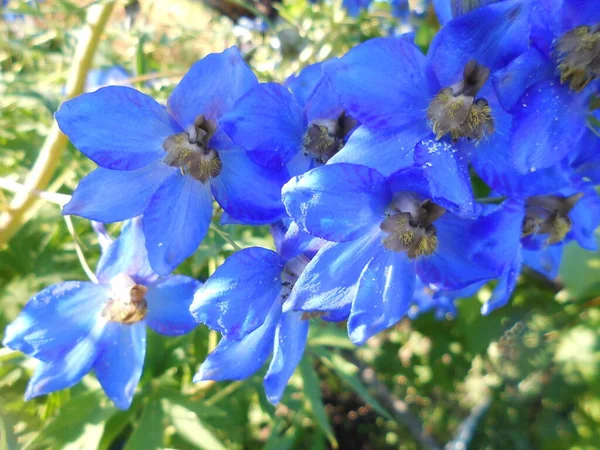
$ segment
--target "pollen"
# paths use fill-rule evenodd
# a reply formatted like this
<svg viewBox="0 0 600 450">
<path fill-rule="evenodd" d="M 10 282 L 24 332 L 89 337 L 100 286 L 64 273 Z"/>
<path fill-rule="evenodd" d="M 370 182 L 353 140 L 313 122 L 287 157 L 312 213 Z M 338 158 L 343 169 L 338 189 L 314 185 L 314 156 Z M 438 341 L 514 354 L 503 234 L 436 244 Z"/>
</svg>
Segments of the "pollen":
<svg viewBox="0 0 600 450">
<path fill-rule="evenodd" d="M 141 321 L 147 316 L 147 303 L 144 297 L 148 290 L 146 286 L 135 284 L 129 291 L 128 296 L 119 295 L 118 291 L 106 304 L 101 314 L 106 320 L 123 324 L 133 324 Z"/>
<path fill-rule="evenodd" d="M 582 197 L 584 193 L 578 193 L 567 197 L 553 195 L 543 196 L 534 196 L 527 199 L 526 206 L 526 212 L 522 227 L 522 237 L 533 235 L 539 235 L 546 236 L 545 245 L 552 245 L 563 241 L 572 228 L 572 222 L 568 215 L 575 205 Z"/>
<path fill-rule="evenodd" d="M 316 120 L 311 123 L 303 137 L 303 147 L 305 155 L 310 156 L 319 164 L 324 164 L 336 154 L 344 145 L 345 139 L 350 132 L 356 125 L 356 121 L 343 112 L 335 119 L 330 119 Z"/>
<path fill-rule="evenodd" d="M 592 81 L 600 76 L 600 26 L 597 25 L 593 27 L 585 26 L 580 26 L 566 33 L 555 42 L 553 55 L 558 67 L 561 83 L 569 82 L 570 88 L 576 92 L 580 91 Z"/>
</svg>

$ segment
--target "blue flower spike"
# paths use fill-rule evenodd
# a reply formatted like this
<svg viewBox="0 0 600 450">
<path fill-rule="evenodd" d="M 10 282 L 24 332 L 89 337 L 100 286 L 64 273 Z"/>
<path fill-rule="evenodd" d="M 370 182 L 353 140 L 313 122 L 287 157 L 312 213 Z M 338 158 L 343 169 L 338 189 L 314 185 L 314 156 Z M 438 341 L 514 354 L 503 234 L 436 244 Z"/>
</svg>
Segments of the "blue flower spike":
<svg viewBox="0 0 600 450">
<path fill-rule="evenodd" d="M 146 326 L 163 335 L 176 336 L 190 332 L 196 325 L 189 311 L 194 292 L 200 283 L 191 278 L 180 275 L 160 277 L 151 270 L 148 261 L 140 219 L 136 218 L 126 223 L 120 236 L 105 249 L 97 267 L 97 282 L 68 281 L 46 288 L 31 299 L 16 319 L 6 329 L 3 345 L 40 360 L 24 396 L 28 399 L 73 386 L 81 380 L 84 375 L 93 370 L 106 394 L 120 410 L 129 408 L 143 369 L 146 347 Z"/>
<path fill-rule="evenodd" d="M 195 251 L 207 232 L 211 221 L 213 196 L 230 216 L 247 224 L 271 223 L 279 219 L 285 212 L 281 203 L 280 189 L 288 178 L 286 170 L 267 169 L 255 163 L 221 131 L 219 120 L 243 94 L 258 84 L 255 76 L 242 59 L 236 46 L 217 54 L 210 54 L 193 66 L 176 87 L 170 97 L 166 108 L 144 94 L 128 87 L 107 87 L 65 102 L 55 116 L 61 129 L 78 149 L 100 166 L 81 181 L 63 212 L 106 223 L 125 220 L 143 214 L 143 225 L 150 262 L 157 274 L 166 275 Z"/>
<path fill-rule="evenodd" d="M 282 304 L 293 292 L 296 281 L 310 260 L 314 248 L 323 245 L 323 241 L 307 236 L 287 221 L 287 225 L 279 222 L 272 227 L 279 252 L 259 247 L 246 248 L 230 256 L 196 292 L 190 310 L 196 320 L 221 333 L 223 337 L 214 351 L 209 354 L 194 378 L 196 382 L 207 380 L 239 380 L 247 378 L 256 372 L 272 356 L 264 381 L 264 387 L 269 401 L 275 404 L 281 400 L 288 381 L 302 357 L 307 337 L 310 315 L 302 312 L 282 312 Z"/>
</svg>

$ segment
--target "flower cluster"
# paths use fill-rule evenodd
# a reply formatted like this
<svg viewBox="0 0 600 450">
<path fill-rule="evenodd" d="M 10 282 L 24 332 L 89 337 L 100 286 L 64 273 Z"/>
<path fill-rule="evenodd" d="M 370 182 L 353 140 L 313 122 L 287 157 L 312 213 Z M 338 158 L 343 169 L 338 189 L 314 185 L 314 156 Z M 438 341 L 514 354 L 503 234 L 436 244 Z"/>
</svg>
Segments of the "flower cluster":
<svg viewBox="0 0 600 450">
<path fill-rule="evenodd" d="M 47 288 L 33 298 L 6 331 L 5 345 L 41 360 L 26 395 L 32 397 L 72 385 L 93 367 L 106 392 L 120 408 L 129 406 L 142 369 L 146 325 L 163 334 L 183 334 L 200 322 L 224 336 L 202 365 L 194 380 L 244 379 L 256 372 L 271 357 L 264 384 L 270 402 L 278 402 L 305 349 L 310 320 L 347 321 L 349 338 L 358 345 L 407 316 L 434 309 L 439 316 L 455 314 L 454 299 L 472 295 L 486 282 L 498 281 L 481 313 L 487 314 L 508 303 L 524 265 L 550 278 L 556 277 L 564 244 L 574 240 L 586 249 L 595 249 L 594 231 L 600 223 L 600 141 L 590 124 L 591 103 L 600 83 L 600 8 L 592 1 L 561 0 L 542 2 L 508 0 L 465 11 L 451 11 L 425 55 L 407 36 L 372 39 L 352 49 L 343 57 L 312 65 L 281 83 L 260 83 L 234 47 L 198 61 L 173 90 L 166 107 L 130 87 L 106 87 L 66 102 L 55 115 L 59 125 L 75 146 L 100 166 L 81 181 L 63 212 L 103 223 L 128 220 L 119 238 L 105 249 L 97 271 L 97 283 L 69 282 Z M 204 283 L 170 273 L 197 249 L 212 223 L 213 198 L 223 211 L 223 222 L 251 225 L 270 224 L 277 251 L 252 246 L 235 253 Z M 486 186 L 485 199 L 474 194 L 473 183 Z"/>
</svg>

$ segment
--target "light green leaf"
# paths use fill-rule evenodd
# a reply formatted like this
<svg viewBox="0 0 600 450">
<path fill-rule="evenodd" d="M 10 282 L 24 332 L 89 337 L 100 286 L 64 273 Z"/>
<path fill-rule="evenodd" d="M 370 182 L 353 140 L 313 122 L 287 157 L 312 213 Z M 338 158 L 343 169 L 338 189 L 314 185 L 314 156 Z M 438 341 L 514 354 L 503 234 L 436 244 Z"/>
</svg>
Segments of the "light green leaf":
<svg viewBox="0 0 600 450">
<path fill-rule="evenodd" d="M 346 328 L 339 328 L 336 324 L 320 321 L 317 326 L 311 326 L 309 330 L 308 345 L 312 347 L 315 346 L 321 346 L 334 347 L 348 349 L 354 349 L 354 344 L 348 339 Z"/>
<path fill-rule="evenodd" d="M 600 292 L 600 253 L 596 252 L 591 252 L 581 248 L 577 243 L 573 242 L 565 246 L 560 271 L 560 276 L 569 294 L 572 299 L 579 299 L 599 294 Z"/>
<path fill-rule="evenodd" d="M 164 415 L 160 400 L 155 398 L 151 398 L 144 408 L 139 422 L 134 428 L 134 430 L 125 447 L 125 450 L 136 450 L 141 449 L 148 450 L 159 449 L 163 447 L 163 433 L 164 429 L 163 422 Z"/>
</svg>

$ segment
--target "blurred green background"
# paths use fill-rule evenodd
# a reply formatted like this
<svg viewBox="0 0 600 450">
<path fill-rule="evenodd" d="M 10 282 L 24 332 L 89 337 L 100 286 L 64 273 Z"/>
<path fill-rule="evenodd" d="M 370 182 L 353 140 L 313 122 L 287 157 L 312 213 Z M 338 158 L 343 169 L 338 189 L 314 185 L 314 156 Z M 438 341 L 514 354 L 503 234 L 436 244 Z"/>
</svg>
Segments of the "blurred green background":
<svg viewBox="0 0 600 450">
<path fill-rule="evenodd" d="M 414 449 L 418 448 L 477 449 L 600 449 L 600 255 L 568 246 L 560 278 L 553 283 L 524 272 L 512 304 L 485 318 L 478 312 L 493 286 L 484 287 L 476 297 L 458 302 L 458 316 L 437 321 L 430 312 L 413 321 L 406 320 L 355 350 L 346 337 L 344 326 L 313 321 L 305 359 L 291 380 L 283 402 L 275 408 L 264 399 L 261 373 L 244 382 L 192 384 L 191 378 L 207 353 L 217 344 L 218 336 L 202 327 L 183 337 L 169 338 L 150 333 L 144 373 L 130 411 L 117 411 L 105 397 L 92 374 L 73 388 L 24 403 L 23 394 L 35 362 L 18 353 L 0 347 L 0 449 L 272 449 Z M 336 2 L 313 6 L 304 0 L 286 0 L 277 4 L 235 2 L 218 4 L 221 11 L 192 0 L 117 2 L 47 0 L 43 2 L 9 1 L 0 20 L 0 207 L 0 225 L 15 213 L 12 191 L 27 180 L 48 135 L 52 136 L 53 113 L 74 87 L 66 85 L 87 68 L 75 55 L 94 21 L 95 10 L 112 9 L 108 22 L 95 39 L 98 45 L 90 69 L 120 66 L 129 74 L 124 81 L 164 102 L 185 71 L 202 56 L 237 43 L 260 79 L 282 81 L 308 64 L 339 55 L 368 38 L 415 26 L 417 42 L 424 50 L 439 27 L 432 12 L 399 20 L 391 16 L 389 3 L 381 2 L 357 18 L 348 17 Z M 13 319 L 31 296 L 52 282 L 86 279 L 75 251 L 79 245 L 92 268 L 99 255 L 96 237 L 87 222 L 74 217 L 76 240 L 70 233 L 57 205 L 38 199 L 18 211 L 25 223 L 0 239 L 0 331 Z M 233 250 L 230 238 L 242 247 L 257 245 L 273 248 L 267 227 L 222 226 L 209 232 L 199 251 L 177 270 L 204 281 Z M 39 189 L 70 194 L 78 182 L 94 165 L 70 145 L 51 153 Z M 267 27 L 259 27 L 255 21 L 235 22 L 243 5 Z"/>
</svg>

